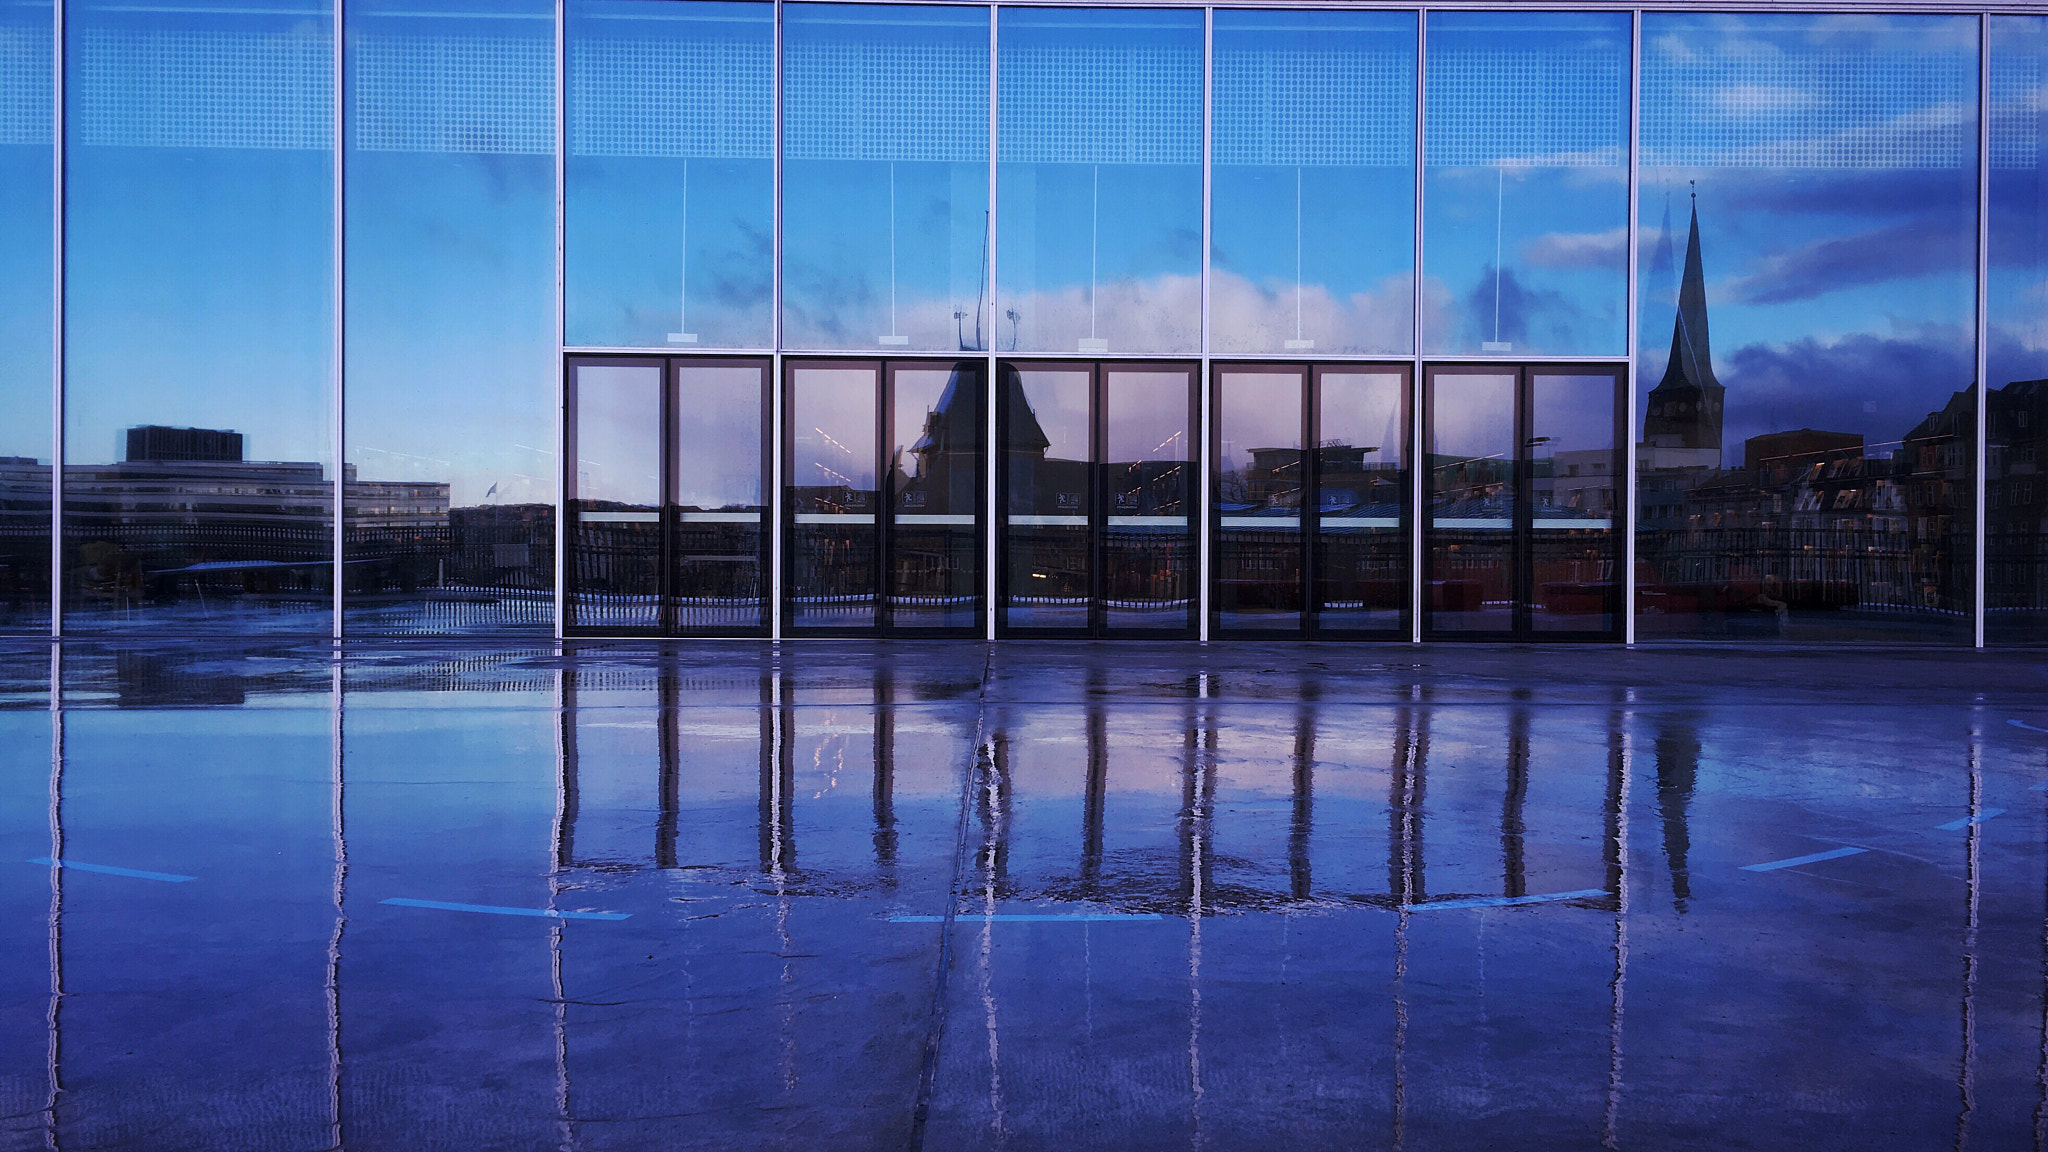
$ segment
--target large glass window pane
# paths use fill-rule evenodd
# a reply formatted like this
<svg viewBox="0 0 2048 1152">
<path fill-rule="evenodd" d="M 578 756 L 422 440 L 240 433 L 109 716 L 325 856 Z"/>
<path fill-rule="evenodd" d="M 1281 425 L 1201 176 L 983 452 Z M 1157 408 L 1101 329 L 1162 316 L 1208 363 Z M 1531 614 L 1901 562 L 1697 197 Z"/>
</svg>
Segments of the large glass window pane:
<svg viewBox="0 0 2048 1152">
<path fill-rule="evenodd" d="M 1642 224 L 1637 635 L 1965 640 L 1971 635 L 1978 42 L 1976 17 L 1651 14 L 1644 15 L 1639 218 Z"/>
<path fill-rule="evenodd" d="M 346 455 L 344 495 L 345 628 L 354 633 L 549 632 L 553 626 L 556 363 L 553 341 L 554 83 L 553 4 L 543 0 L 349 0 L 346 81 Z"/>
<path fill-rule="evenodd" d="M 1617 378 L 1611 373 L 1556 372 L 1537 370 L 1530 372 L 1527 456 L 1530 470 L 1530 550 L 1529 627 L 1536 632 L 1612 632 L 1615 621 L 1615 533 L 1619 468 L 1616 447 Z"/>
<path fill-rule="evenodd" d="M 773 121 L 773 8 L 771 4 L 664 0 L 571 0 L 567 8 L 566 341 L 580 347 L 765 348 L 772 341 Z"/>
<path fill-rule="evenodd" d="M 1627 186 L 1630 20 L 1626 13 L 1431 12 L 1428 17 L 1424 147 L 1425 233 L 1424 347 L 1430 353 L 1617 355 L 1626 352 Z"/>
<path fill-rule="evenodd" d="M 1102 554 L 1103 626 L 1108 629 L 1184 630 L 1194 627 L 1193 608 L 1198 575 L 1193 517 L 1196 495 L 1195 413 L 1191 371 L 1106 364 L 1103 371 L 1105 521 Z"/>
<path fill-rule="evenodd" d="M 735 364 L 680 360 L 675 363 L 675 384 L 671 409 L 673 494 L 672 560 L 675 631 L 761 630 L 767 628 L 767 514 L 764 479 L 768 363 Z"/>
<path fill-rule="evenodd" d="M 889 455 L 890 508 L 887 587 L 890 622 L 895 628 L 973 628 L 980 619 L 982 546 L 981 524 L 983 443 L 985 439 L 984 374 L 976 365 L 890 365 L 891 420 Z"/>
<path fill-rule="evenodd" d="M 1426 518 L 1428 627 L 1433 631 L 1508 633 L 1514 628 L 1516 509 L 1519 501 L 1515 439 L 1518 379 L 1516 372 L 1436 370 L 1429 373 L 1427 439 L 1429 467 Z"/>
<path fill-rule="evenodd" d="M 1226 629 L 1295 629 L 1301 626 L 1304 592 L 1302 533 L 1306 494 L 1304 402 L 1308 372 L 1304 367 L 1231 367 L 1217 370 L 1212 416 L 1215 424 L 1217 470 L 1214 598 L 1217 626 Z"/>
<path fill-rule="evenodd" d="M 1202 12 L 1005 8 L 1000 12 L 998 142 L 998 314 L 994 347 L 1019 352 L 1194 352 L 1200 347 Z"/>
<path fill-rule="evenodd" d="M 878 364 L 791 364 L 786 413 L 788 436 L 789 577 L 784 613 L 794 628 L 867 628 L 877 624 L 879 486 L 876 466 L 880 385 Z"/>
<path fill-rule="evenodd" d="M 1004 625 L 1021 629 L 1087 629 L 1094 584 L 1093 533 L 1093 369 L 1084 365 L 1004 365 L 1000 368 L 1004 532 L 1003 537 Z"/>
<path fill-rule="evenodd" d="M 73 0 L 66 16 L 66 629 L 80 632 L 142 627 L 327 631 L 331 627 L 332 475 L 333 18 L 328 0 Z"/>
<path fill-rule="evenodd" d="M 1992 642 L 2039 642 L 2048 636 L 2048 470 L 2048 306 L 2048 17 L 1990 17 L 1990 183 L 1987 378 L 1987 519 L 1986 638 Z"/>
<path fill-rule="evenodd" d="M 1211 349 L 1228 353 L 1299 351 L 1407 354 L 1413 345 L 1415 17 L 1412 13 L 1225 11 L 1214 14 L 1212 125 Z"/>
<path fill-rule="evenodd" d="M 662 366 L 653 363 L 573 363 L 570 368 L 570 421 L 565 445 L 574 463 L 567 480 L 569 588 L 569 624 L 580 628 L 653 629 L 660 626 L 662 478 L 661 474 Z"/>
<path fill-rule="evenodd" d="M 795 4 L 784 11 L 783 340 L 786 347 L 839 350 L 872 348 L 959 351 L 986 348 L 989 11 L 978 8 Z"/>
<path fill-rule="evenodd" d="M 1406 450 L 1409 440 L 1408 376 L 1404 369 L 1349 367 L 1320 368 L 1316 375 L 1317 402 L 1315 440 L 1317 506 L 1313 596 L 1318 628 L 1324 631 L 1389 632 L 1405 628 L 1410 597 L 1410 552 L 1406 530 L 1410 488 Z"/>
<path fill-rule="evenodd" d="M 46 0 L 0 5 L 0 346 L 8 350 L 0 359 L 0 632 L 48 631 L 50 561 L 52 341 L 52 206 L 53 6 Z"/>
</svg>

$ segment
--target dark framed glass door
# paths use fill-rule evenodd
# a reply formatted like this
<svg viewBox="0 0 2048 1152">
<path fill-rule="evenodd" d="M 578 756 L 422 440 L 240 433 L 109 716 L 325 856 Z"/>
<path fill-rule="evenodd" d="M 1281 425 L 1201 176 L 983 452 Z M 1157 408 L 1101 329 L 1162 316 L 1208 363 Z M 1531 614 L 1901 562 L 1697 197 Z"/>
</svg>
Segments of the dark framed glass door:
<svg viewBox="0 0 2048 1152">
<path fill-rule="evenodd" d="M 793 635 L 974 635 L 984 627 L 982 587 L 985 403 L 984 368 L 974 361 L 790 360 L 785 361 L 785 628 Z"/>
<path fill-rule="evenodd" d="M 764 635 L 767 631 L 768 511 L 766 507 L 769 361 L 658 357 L 570 357 L 565 366 L 565 484 L 569 634 Z"/>
<path fill-rule="evenodd" d="M 1428 367 L 1424 379 L 1424 436 L 1428 449 L 1424 497 L 1425 633 L 1429 638 L 1558 639 L 1619 639 L 1618 548 L 1622 514 L 1619 498 L 1624 375 L 1620 366 L 1547 366 L 1469 365 Z"/>
<path fill-rule="evenodd" d="M 1212 457 L 1218 464 L 1213 492 L 1214 574 L 1211 628 L 1219 635 L 1313 634 L 1349 638 L 1406 638 L 1410 589 L 1408 441 L 1410 370 L 1401 365 L 1218 364 L 1212 370 Z"/>
<path fill-rule="evenodd" d="M 1184 364 L 1036 362 L 1000 364 L 998 396 L 999 476 L 999 631 L 1002 635 L 1184 637 L 1195 633 L 1199 565 L 1196 505 L 1197 368 Z"/>
</svg>

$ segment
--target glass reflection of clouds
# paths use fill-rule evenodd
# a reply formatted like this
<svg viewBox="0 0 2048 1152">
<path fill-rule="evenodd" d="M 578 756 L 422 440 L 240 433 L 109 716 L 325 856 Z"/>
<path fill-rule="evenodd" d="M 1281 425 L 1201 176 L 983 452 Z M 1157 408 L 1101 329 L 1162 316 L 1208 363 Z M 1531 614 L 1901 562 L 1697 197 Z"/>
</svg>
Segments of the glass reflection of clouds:
<svg viewBox="0 0 2048 1152">
<path fill-rule="evenodd" d="M 1643 269 L 1638 376 L 1644 389 L 1639 554 L 1646 563 L 1638 628 L 1657 634 L 1854 635 L 1967 639 L 1971 606 L 1972 370 L 1977 168 L 1976 18 L 1649 14 L 1643 28 L 1641 203 Z"/>
<path fill-rule="evenodd" d="M 51 106 L 53 7 L 46 1 L 0 5 L 0 203 L 8 207 L 0 216 L 0 346 L 8 350 L 0 359 L 0 632 L 46 632 L 49 627 L 51 465 L 52 293 L 52 110 Z"/>
</svg>

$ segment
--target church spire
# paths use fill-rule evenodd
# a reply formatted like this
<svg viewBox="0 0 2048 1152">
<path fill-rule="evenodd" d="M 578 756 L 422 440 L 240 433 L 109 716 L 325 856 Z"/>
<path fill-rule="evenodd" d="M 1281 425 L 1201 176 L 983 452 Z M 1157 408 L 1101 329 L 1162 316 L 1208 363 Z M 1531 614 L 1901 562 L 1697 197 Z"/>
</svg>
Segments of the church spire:
<svg viewBox="0 0 2048 1152">
<path fill-rule="evenodd" d="M 1697 202 L 1695 190 L 1671 348 L 1664 377 L 1649 396 L 1645 427 L 1645 439 L 1658 446 L 1720 450 L 1722 445 L 1724 389 L 1714 375 L 1711 360 Z"/>
</svg>

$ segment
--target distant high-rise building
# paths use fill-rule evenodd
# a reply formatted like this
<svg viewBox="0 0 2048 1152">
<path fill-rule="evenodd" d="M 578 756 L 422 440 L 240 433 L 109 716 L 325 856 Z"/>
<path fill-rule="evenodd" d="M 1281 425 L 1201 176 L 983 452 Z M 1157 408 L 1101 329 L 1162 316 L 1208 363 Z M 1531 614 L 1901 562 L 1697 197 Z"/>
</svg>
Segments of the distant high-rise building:
<svg viewBox="0 0 2048 1152">
<path fill-rule="evenodd" d="M 1716 379 L 1711 362 L 1698 215 L 1694 200 L 1671 349 L 1663 378 L 1647 397 L 1644 440 L 1652 448 L 1707 450 L 1718 454 L 1723 444 L 1724 388 Z"/>
</svg>

